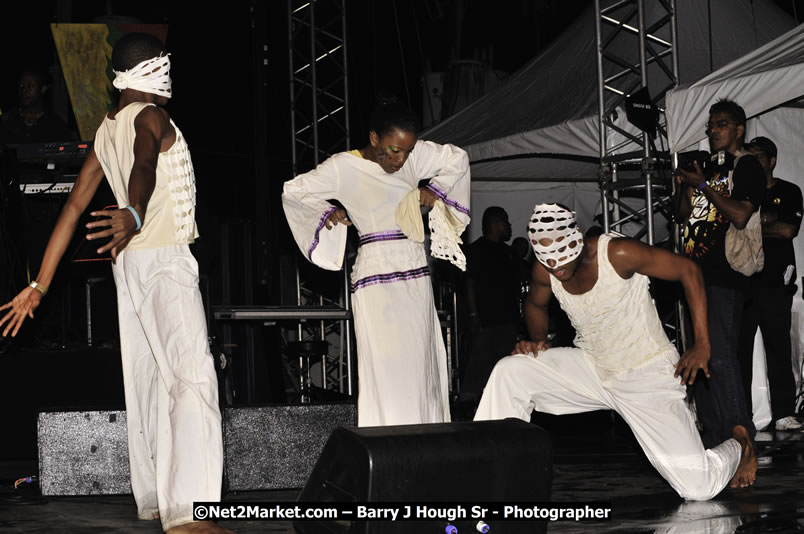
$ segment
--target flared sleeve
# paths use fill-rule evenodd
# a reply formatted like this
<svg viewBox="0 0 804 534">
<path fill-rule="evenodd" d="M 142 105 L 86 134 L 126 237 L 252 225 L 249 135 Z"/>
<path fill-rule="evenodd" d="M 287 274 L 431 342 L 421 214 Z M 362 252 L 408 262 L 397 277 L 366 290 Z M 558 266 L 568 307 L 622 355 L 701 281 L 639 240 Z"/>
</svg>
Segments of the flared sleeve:
<svg viewBox="0 0 804 534">
<path fill-rule="evenodd" d="M 427 187 L 441 199 L 453 216 L 465 226 L 470 222 L 470 194 L 471 190 L 469 160 L 465 151 L 453 145 L 447 144 L 441 145 L 428 141 L 418 141 L 410 159 L 414 160 L 415 171 L 417 176 L 431 179 Z"/>
<path fill-rule="evenodd" d="M 310 172 L 300 175 L 285 183 L 282 196 L 283 208 L 290 228 L 297 244 L 306 258 L 319 267 L 329 270 L 340 270 L 343 262 L 347 232 L 347 227 L 341 223 L 328 230 L 325 225 L 326 219 L 336 208 L 327 200 L 337 198 L 340 181 L 334 156 Z"/>
<path fill-rule="evenodd" d="M 407 163 L 412 163 L 415 176 L 429 179 L 429 183 L 426 187 L 438 197 L 434 207 L 429 213 L 430 242 L 430 252 L 433 257 L 449 261 L 461 269 L 465 271 L 465 258 L 459 246 L 462 242 L 460 237 L 470 220 L 470 176 L 468 155 L 463 150 L 453 145 L 441 145 L 428 141 L 419 141 Z"/>
</svg>

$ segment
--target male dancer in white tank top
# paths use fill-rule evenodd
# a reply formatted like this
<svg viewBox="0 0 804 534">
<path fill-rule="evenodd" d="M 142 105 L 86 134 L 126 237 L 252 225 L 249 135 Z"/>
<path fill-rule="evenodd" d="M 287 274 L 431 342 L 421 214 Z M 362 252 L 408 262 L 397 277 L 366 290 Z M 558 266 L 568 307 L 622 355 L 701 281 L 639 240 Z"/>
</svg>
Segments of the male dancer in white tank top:
<svg viewBox="0 0 804 534">
<path fill-rule="evenodd" d="M 117 294 L 121 350 L 126 406 L 131 483 L 140 519 L 161 519 L 163 529 L 169 533 L 231 533 L 209 521 L 193 521 L 192 508 L 193 501 L 219 501 L 222 476 L 222 436 L 215 370 L 208 346 L 205 317 L 198 285 L 198 266 L 188 247 L 198 235 L 195 229 L 195 180 L 187 144 L 166 111 L 160 108 L 171 97 L 170 61 L 161 41 L 147 34 L 128 34 L 118 41 L 111 56 L 116 76 L 114 84 L 121 92 L 118 108 L 108 114 L 97 131 L 94 147 L 84 164 L 52 234 L 37 279 L 2 309 L 10 309 L 0 322 L 7 323 L 2 335 L 16 334 L 26 317 L 31 317 L 45 294 L 82 215 L 105 175 L 121 209 L 92 212 L 93 216 L 109 218 L 86 226 L 96 231 L 86 237 L 91 240 L 111 236 L 110 242 L 98 248 L 98 254 L 111 250 Z"/>
<path fill-rule="evenodd" d="M 487 384 L 474 419 L 481 420 L 514 417 L 529 421 L 532 410 L 559 415 L 606 409 L 616 410 L 629 425 L 651 463 L 682 498 L 708 501 L 726 486 L 745 487 L 755 482 L 757 467 L 755 450 L 746 428 L 738 425 L 733 430 L 732 438 L 709 450 L 704 449 L 693 418 L 685 402 L 685 384 L 692 384 L 699 369 L 709 376 L 709 351 L 705 293 L 700 268 L 688 259 L 634 240 L 606 235 L 585 239 L 577 228 L 573 213 L 558 204 L 536 205 L 528 230 L 538 262 L 534 265 L 531 289 L 526 302 L 526 319 L 530 340 L 518 343 L 511 355 L 498 362 Z M 662 330 L 662 326 L 648 290 L 649 277 L 681 282 L 691 310 L 696 342 L 681 358 Z M 547 304 L 554 293 L 576 329 L 575 348 L 549 348 Z"/>
</svg>

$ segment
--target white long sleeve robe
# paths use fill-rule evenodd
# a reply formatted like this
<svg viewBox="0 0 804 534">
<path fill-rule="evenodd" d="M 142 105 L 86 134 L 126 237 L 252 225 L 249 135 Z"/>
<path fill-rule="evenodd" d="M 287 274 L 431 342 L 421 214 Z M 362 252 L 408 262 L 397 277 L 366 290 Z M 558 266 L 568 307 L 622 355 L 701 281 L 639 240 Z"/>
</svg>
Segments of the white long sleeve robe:
<svg viewBox="0 0 804 534">
<path fill-rule="evenodd" d="M 424 179 L 430 179 L 429 188 L 438 195 L 454 216 L 466 225 L 469 220 L 470 183 L 468 159 L 464 151 L 451 145 L 440 145 L 427 141 L 419 141 L 401 170 L 392 174 L 385 173 L 378 164 L 347 152 L 336 154 L 313 170 L 285 183 L 283 204 L 290 228 L 301 251 L 313 263 L 325 269 L 338 270 L 342 266 L 347 228 L 340 224 L 327 231 L 323 221 L 335 207 L 327 200 L 336 199 L 343 205 L 361 237 L 361 244 L 351 276 L 351 289 L 357 341 L 359 393 L 358 400 L 359 426 L 369 426 L 445 422 L 450 420 L 446 354 L 434 302 L 424 246 L 406 238 L 395 221 L 395 213 L 398 203 Z"/>
</svg>

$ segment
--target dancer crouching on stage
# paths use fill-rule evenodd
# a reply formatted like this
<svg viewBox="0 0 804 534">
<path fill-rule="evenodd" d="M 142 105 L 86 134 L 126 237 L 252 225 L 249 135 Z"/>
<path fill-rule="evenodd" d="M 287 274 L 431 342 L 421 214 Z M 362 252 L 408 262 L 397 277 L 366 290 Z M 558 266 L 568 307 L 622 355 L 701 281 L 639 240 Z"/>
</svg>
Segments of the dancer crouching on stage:
<svg viewBox="0 0 804 534">
<path fill-rule="evenodd" d="M 336 154 L 313 170 L 286 183 L 282 199 L 287 219 L 302 253 L 313 263 L 325 269 L 338 270 L 342 266 L 346 236 L 346 225 L 354 224 L 360 235 L 360 247 L 351 275 L 351 285 L 358 358 L 358 425 L 370 426 L 448 422 L 450 418 L 446 354 L 434 301 L 422 232 L 416 237 L 410 228 L 422 224 L 419 205 L 431 207 L 430 225 L 449 222 L 445 232 L 433 230 L 431 253 L 438 257 L 460 254 L 457 237 L 469 221 L 469 168 L 467 155 L 458 147 L 417 140 L 415 115 L 392 99 L 381 101 L 371 120 L 368 145 L 360 149 Z M 331 205 L 330 198 L 339 201 L 346 210 Z M 430 179 L 428 186 L 418 187 L 421 179 Z"/>
<path fill-rule="evenodd" d="M 207 340 L 206 321 L 198 285 L 198 268 L 188 246 L 197 236 L 194 217 L 195 180 L 188 147 L 181 133 L 161 107 L 171 98 L 170 61 L 161 41 L 148 34 L 127 34 L 116 43 L 112 55 L 116 86 L 121 92 L 118 108 L 108 114 L 97 131 L 93 148 L 85 162 L 51 236 L 36 280 L 0 309 L 11 309 L 0 322 L 7 325 L 2 334 L 15 336 L 27 316 L 31 317 L 45 294 L 78 223 L 105 174 L 121 209 L 92 212 L 93 216 L 109 218 L 86 226 L 97 230 L 86 239 L 113 238 L 98 250 L 99 254 L 110 250 L 115 261 L 112 269 L 117 290 L 121 353 L 125 393 L 131 482 L 140 520 L 159 519 L 167 533 L 231 533 L 209 521 L 193 521 L 193 501 L 220 501 L 223 448 L 216 376 Z"/>
<path fill-rule="evenodd" d="M 528 421 L 533 410 L 559 415 L 606 409 L 614 410 L 626 420 L 653 466 L 684 499 L 709 500 L 726 486 L 745 487 L 755 482 L 757 467 L 756 453 L 746 427 L 735 425 L 730 439 L 709 450 L 704 449 L 692 415 L 685 402 L 685 384 L 692 384 L 699 369 L 709 376 L 709 354 L 706 300 L 700 268 L 688 259 L 634 240 L 604 235 L 586 239 L 580 234 L 572 212 L 557 204 L 536 205 L 528 228 L 538 263 L 534 264 L 532 286 L 526 302 L 526 319 L 531 340 L 518 343 L 513 354 L 497 364 L 486 387 L 475 418 L 479 420 L 515 417 Z M 681 282 L 692 314 L 696 343 L 680 357 L 664 332 L 648 290 L 650 277 Z M 551 348 L 547 338 L 547 305 L 553 292 L 577 329 L 576 348 Z"/>
</svg>

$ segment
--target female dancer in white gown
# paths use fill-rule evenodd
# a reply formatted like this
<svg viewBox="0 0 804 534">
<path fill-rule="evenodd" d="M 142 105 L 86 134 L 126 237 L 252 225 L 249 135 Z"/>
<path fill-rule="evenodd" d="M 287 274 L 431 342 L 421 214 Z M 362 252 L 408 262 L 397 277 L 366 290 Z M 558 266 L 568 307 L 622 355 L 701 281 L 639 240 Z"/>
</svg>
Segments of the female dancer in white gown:
<svg viewBox="0 0 804 534">
<path fill-rule="evenodd" d="M 351 286 L 358 356 L 358 422 L 360 426 L 371 426 L 446 422 L 450 420 L 445 348 L 435 307 L 424 245 L 407 238 L 394 217 L 399 204 L 418 188 L 421 205 L 432 207 L 439 199 L 463 227 L 469 222 L 469 164 L 465 152 L 457 147 L 417 140 L 415 116 L 394 102 L 380 104 L 372 119 L 369 145 L 361 149 L 336 154 L 313 170 L 285 183 L 282 204 L 300 251 L 312 262 L 325 269 L 338 270 L 342 265 L 346 236 L 346 225 L 354 224 L 360 235 L 360 248 L 351 276 Z M 420 180 L 430 178 L 428 186 L 418 187 Z M 333 198 L 346 208 L 337 208 L 330 203 Z"/>
</svg>

